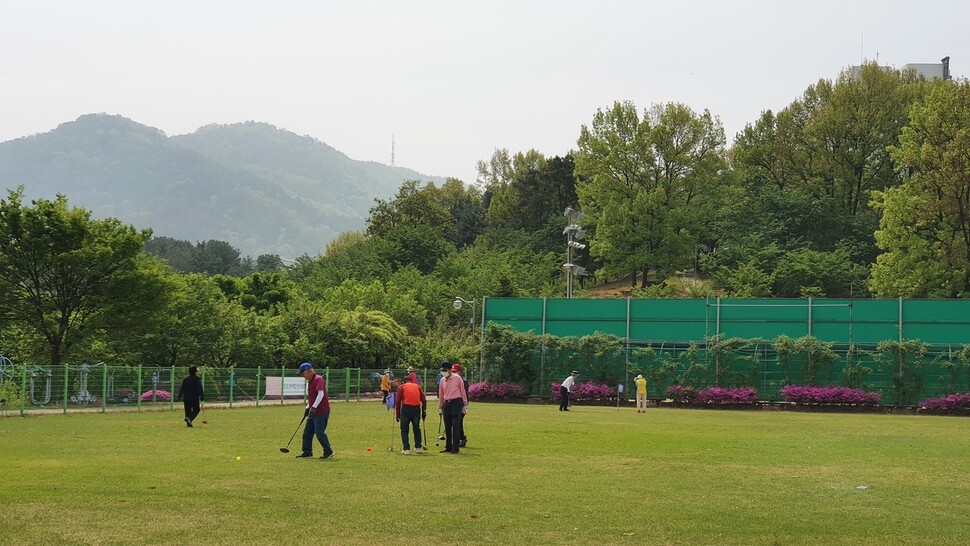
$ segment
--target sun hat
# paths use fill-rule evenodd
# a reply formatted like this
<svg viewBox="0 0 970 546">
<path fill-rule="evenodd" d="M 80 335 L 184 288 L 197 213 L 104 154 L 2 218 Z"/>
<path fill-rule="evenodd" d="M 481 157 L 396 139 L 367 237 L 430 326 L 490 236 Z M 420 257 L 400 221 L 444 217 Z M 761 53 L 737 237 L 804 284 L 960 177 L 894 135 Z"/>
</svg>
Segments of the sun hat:
<svg viewBox="0 0 970 546">
<path fill-rule="evenodd" d="M 571 373 L 571 375 L 579 375 L 579 372 L 575 370 L 574 369 Z"/>
<path fill-rule="evenodd" d="M 636 379 L 641 379 L 644 377 L 640 374 L 639 373 L 636 377 Z"/>
</svg>

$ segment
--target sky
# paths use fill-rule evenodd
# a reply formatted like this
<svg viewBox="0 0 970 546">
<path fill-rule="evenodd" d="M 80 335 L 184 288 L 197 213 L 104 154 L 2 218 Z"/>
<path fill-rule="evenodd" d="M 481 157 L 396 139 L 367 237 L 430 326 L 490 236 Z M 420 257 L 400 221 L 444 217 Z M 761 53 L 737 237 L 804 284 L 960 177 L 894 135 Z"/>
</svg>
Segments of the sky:
<svg viewBox="0 0 970 546">
<path fill-rule="evenodd" d="M 354 159 L 390 164 L 393 144 L 394 164 L 431 176 L 450 176 L 474 183 L 477 163 L 503 148 L 513 153 L 535 149 L 550 158 L 574 150 L 582 126 L 616 101 L 632 101 L 641 111 L 656 103 L 681 102 L 698 112 L 708 109 L 722 121 L 729 141 L 764 110 L 783 109 L 820 78 L 835 79 L 842 69 L 865 59 L 896 67 L 909 63 L 936 63 L 948 55 L 954 77 L 970 77 L 969 1 L 811 1 L 759 0 L 709 1 L 519 0 L 459 1 L 351 0 L 335 1 L 169 0 L 165 2 L 0 0 L 0 142 L 47 131 L 87 113 L 117 114 L 177 136 L 206 125 L 259 121 L 321 140 Z"/>
</svg>

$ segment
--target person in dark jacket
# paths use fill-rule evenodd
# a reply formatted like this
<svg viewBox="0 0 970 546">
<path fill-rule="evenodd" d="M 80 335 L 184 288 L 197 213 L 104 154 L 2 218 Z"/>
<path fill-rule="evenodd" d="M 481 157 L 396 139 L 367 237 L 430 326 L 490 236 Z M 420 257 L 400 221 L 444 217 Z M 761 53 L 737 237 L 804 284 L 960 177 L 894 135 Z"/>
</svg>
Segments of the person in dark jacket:
<svg viewBox="0 0 970 546">
<path fill-rule="evenodd" d="M 467 441 L 467 437 L 465 434 L 464 423 L 465 413 L 457 416 L 458 421 L 459 447 L 466 447 Z M 460 364 L 456 362 L 452 367 L 452 373 L 462 378 L 464 384 L 466 395 L 468 392 L 470 387 L 468 380 L 464 378 L 462 368 Z"/>
<path fill-rule="evenodd" d="M 200 412 L 201 408 L 200 404 L 204 399 L 204 392 L 201 379 L 197 375 L 198 369 L 195 365 L 189 367 L 189 375 L 184 378 L 177 394 L 176 400 L 182 400 L 184 405 L 185 421 L 187 427 L 193 427 L 192 423 Z"/>
</svg>

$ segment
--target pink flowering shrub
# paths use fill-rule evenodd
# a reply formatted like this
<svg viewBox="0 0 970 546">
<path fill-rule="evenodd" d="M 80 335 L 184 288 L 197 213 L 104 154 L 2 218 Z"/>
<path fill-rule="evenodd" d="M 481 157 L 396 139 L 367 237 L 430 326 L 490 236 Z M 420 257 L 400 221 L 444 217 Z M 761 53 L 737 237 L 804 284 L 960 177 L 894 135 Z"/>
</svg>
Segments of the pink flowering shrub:
<svg viewBox="0 0 970 546">
<path fill-rule="evenodd" d="M 698 393 L 692 386 L 672 385 L 666 389 L 666 396 L 674 402 L 688 404 L 697 402 Z"/>
<path fill-rule="evenodd" d="M 576 400 L 595 401 L 607 401 L 615 398 L 616 394 L 616 388 L 609 385 L 603 384 L 596 384 L 592 382 L 580 383 L 576 382 L 573 386 L 570 392 L 571 397 Z M 561 383 L 557 382 L 551 384 L 552 393 L 554 397 L 559 397 Z"/>
<path fill-rule="evenodd" d="M 472 400 L 483 401 L 510 400 L 525 397 L 526 393 L 525 388 L 517 384 L 511 383 L 494 383 L 480 382 L 469 385 L 468 397 Z"/>
<path fill-rule="evenodd" d="M 150 390 L 143 393 L 140 398 L 142 402 L 148 401 L 152 401 L 153 399 L 157 401 L 169 401 L 173 398 L 169 391 L 159 390 L 154 391 Z"/>
<path fill-rule="evenodd" d="M 817 404 L 824 405 L 828 404 L 879 405 L 881 400 L 881 394 L 874 392 L 866 392 L 860 389 L 836 386 L 808 386 L 787 385 L 779 391 L 786 401 L 807 404 Z"/>
<path fill-rule="evenodd" d="M 697 392 L 697 403 L 702 404 L 725 405 L 754 404 L 759 401 L 758 391 L 751 387 L 742 387 L 730 388 L 711 386 L 703 389 Z"/>
<path fill-rule="evenodd" d="M 918 405 L 920 413 L 925 413 L 937 415 L 970 415 L 970 393 L 964 394 L 953 394 L 940 398 L 927 399 L 920 402 Z"/>
</svg>

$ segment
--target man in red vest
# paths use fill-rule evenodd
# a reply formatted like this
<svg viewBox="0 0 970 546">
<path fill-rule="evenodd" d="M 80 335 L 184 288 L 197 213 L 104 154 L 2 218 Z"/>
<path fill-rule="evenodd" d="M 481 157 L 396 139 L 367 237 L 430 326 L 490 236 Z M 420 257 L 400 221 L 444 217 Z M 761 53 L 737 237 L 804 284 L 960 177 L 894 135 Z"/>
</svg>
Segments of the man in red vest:
<svg viewBox="0 0 970 546">
<path fill-rule="evenodd" d="M 395 403 L 396 419 L 400 422 L 402 439 L 403 455 L 410 455 L 409 434 L 408 430 L 409 424 L 413 426 L 416 453 L 420 453 L 423 446 L 419 419 L 426 418 L 427 403 L 425 394 L 420 386 L 413 381 L 409 375 L 405 375 L 402 379 L 402 385 L 396 390 Z"/>
</svg>

